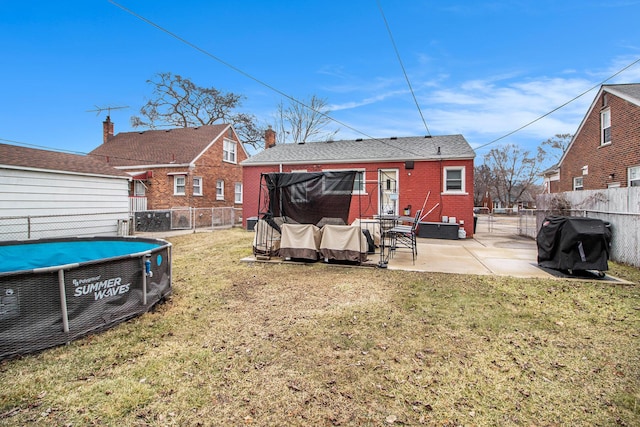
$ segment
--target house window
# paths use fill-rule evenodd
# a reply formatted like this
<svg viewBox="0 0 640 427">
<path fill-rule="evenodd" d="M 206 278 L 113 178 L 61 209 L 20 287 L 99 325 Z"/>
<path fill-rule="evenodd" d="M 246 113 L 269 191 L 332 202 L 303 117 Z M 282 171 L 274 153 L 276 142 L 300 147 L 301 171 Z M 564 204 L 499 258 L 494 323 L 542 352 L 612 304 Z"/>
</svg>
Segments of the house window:
<svg viewBox="0 0 640 427">
<path fill-rule="evenodd" d="M 223 160 L 232 163 L 236 163 L 236 159 L 237 143 L 234 141 L 228 139 L 224 139 L 223 146 Z"/>
<path fill-rule="evenodd" d="M 242 183 L 235 183 L 234 192 L 234 202 L 237 204 L 241 204 L 242 202 Z"/>
<path fill-rule="evenodd" d="M 185 190 L 186 176 L 184 175 L 174 175 L 174 195 L 185 195 Z"/>
<path fill-rule="evenodd" d="M 464 167 L 445 167 L 444 170 L 444 193 L 465 193 L 464 179 L 465 171 Z"/>
<path fill-rule="evenodd" d="M 139 180 L 134 180 L 134 196 L 142 197 L 146 195 L 146 188 L 143 182 Z"/>
<path fill-rule="evenodd" d="M 224 200 L 224 180 L 217 180 L 216 185 L 216 200 Z"/>
<path fill-rule="evenodd" d="M 640 166 L 634 166 L 636 167 L 632 167 L 628 168 L 628 180 L 629 178 L 628 186 L 631 187 L 640 187 Z"/>
<path fill-rule="evenodd" d="M 202 177 L 193 177 L 193 195 L 200 196 L 204 195 L 203 194 L 202 185 Z"/>
<path fill-rule="evenodd" d="M 361 194 L 365 194 L 365 170 L 356 170 L 356 175 L 355 173 L 353 187 L 350 191 L 346 189 L 336 188 L 330 191 L 331 193 L 336 194 L 351 194 L 356 195 Z M 335 183 L 336 180 L 331 180 L 331 178 L 324 177 L 330 181 L 325 183 L 325 188 L 329 189 L 334 187 L 336 185 L 341 185 Z M 326 169 L 322 172 L 335 172 L 346 171 L 348 170 L 332 169 Z"/>
<path fill-rule="evenodd" d="M 573 178 L 573 190 L 575 191 L 579 191 L 584 189 L 583 182 L 583 177 L 581 176 L 579 177 L 577 177 Z"/>
<path fill-rule="evenodd" d="M 610 144 L 611 142 L 611 120 L 610 109 L 606 109 L 601 112 L 601 145 Z"/>
<path fill-rule="evenodd" d="M 346 195 L 363 193 L 364 191 L 363 181 L 364 177 L 364 171 L 356 171 L 354 179 L 353 185 L 349 185 L 341 179 L 343 176 L 333 176 L 330 172 L 336 172 L 349 171 L 347 170 L 325 170 L 322 172 L 327 172 L 330 174 L 325 174 L 323 182 L 323 191 L 329 194 L 342 194 Z"/>
<path fill-rule="evenodd" d="M 355 176 L 354 183 L 353 194 L 365 194 L 365 172 L 364 170 L 362 171 L 357 171 Z"/>
</svg>

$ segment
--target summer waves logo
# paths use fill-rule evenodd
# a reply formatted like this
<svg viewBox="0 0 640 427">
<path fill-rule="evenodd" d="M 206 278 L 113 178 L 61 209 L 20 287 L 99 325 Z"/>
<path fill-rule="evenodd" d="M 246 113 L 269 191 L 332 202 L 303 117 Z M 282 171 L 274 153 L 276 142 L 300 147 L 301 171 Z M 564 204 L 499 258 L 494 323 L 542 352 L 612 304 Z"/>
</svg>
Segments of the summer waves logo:
<svg viewBox="0 0 640 427">
<path fill-rule="evenodd" d="M 94 296 L 94 300 L 100 300 L 104 298 L 111 297 L 124 294 L 128 292 L 130 288 L 130 283 L 122 284 L 122 278 L 118 277 L 102 280 L 100 276 L 99 276 L 82 279 L 73 279 L 73 283 L 75 287 L 74 296 L 77 297 L 93 293 Z"/>
</svg>

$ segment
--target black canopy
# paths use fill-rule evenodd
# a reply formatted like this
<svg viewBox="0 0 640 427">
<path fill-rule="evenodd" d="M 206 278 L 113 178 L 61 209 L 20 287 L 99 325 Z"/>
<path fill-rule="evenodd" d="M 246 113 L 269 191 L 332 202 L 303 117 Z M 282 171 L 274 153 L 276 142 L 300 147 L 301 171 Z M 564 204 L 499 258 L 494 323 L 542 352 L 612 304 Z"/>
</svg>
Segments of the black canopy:
<svg viewBox="0 0 640 427">
<path fill-rule="evenodd" d="M 275 217 L 286 217 L 303 224 L 317 224 L 323 219 L 340 219 L 345 225 L 348 220 L 350 206 L 356 171 L 337 171 L 333 172 L 285 173 L 269 173 L 261 175 L 266 184 L 269 194 L 269 214 Z"/>
</svg>

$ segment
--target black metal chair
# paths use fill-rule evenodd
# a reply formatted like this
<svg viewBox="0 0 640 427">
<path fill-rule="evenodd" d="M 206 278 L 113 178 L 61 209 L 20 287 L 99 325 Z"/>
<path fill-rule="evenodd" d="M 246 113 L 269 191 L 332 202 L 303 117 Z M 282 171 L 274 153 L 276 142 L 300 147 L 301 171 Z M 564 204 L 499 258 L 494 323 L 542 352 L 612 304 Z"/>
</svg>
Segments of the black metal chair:
<svg viewBox="0 0 640 427">
<path fill-rule="evenodd" d="M 387 231 L 391 243 L 390 248 L 391 254 L 395 253 L 399 248 L 403 248 L 411 250 L 413 263 L 415 263 L 415 259 L 417 255 L 417 244 L 416 235 L 419 223 L 421 212 L 421 210 L 417 210 L 415 217 L 410 221 L 405 221 L 410 223 L 408 224 L 397 224 Z"/>
</svg>

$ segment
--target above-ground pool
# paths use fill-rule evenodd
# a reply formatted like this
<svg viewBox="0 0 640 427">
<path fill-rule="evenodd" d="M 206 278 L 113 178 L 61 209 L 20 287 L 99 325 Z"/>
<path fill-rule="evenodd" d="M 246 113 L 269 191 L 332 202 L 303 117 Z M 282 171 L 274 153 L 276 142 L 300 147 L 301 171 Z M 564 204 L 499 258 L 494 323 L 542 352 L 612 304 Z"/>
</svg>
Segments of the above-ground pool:
<svg viewBox="0 0 640 427">
<path fill-rule="evenodd" d="M 77 238 L 0 242 L 0 359 L 31 352 L 66 343 L 95 331 L 102 330 L 147 311 L 171 292 L 171 244 L 163 240 L 137 238 L 101 237 L 97 238 Z"/>
</svg>

